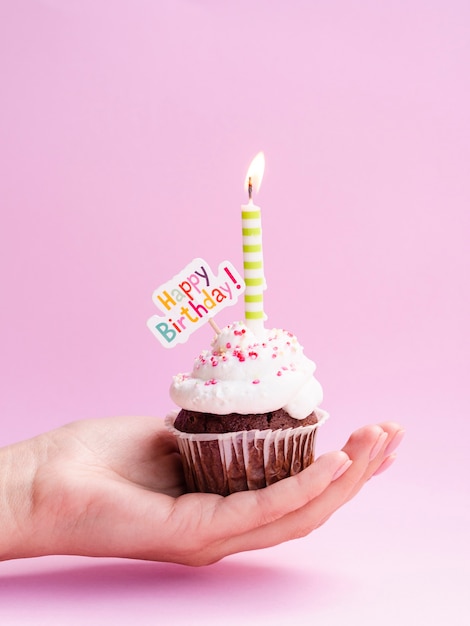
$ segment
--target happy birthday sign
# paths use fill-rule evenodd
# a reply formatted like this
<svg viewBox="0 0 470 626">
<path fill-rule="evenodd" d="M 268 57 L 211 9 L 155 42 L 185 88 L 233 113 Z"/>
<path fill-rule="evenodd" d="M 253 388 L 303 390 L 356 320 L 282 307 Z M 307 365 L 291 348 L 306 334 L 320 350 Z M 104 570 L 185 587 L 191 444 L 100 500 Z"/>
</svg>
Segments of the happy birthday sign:
<svg viewBox="0 0 470 626">
<path fill-rule="evenodd" d="M 197 258 L 192 261 L 177 275 L 154 291 L 152 298 L 155 305 L 163 312 L 164 316 L 154 315 L 147 320 L 147 326 L 164 347 L 172 347 L 187 340 L 190 334 L 226 307 L 235 304 L 245 289 L 244 281 L 235 268 L 229 261 L 224 261 L 219 265 L 217 274 L 213 273 L 208 263 L 201 258 Z"/>
</svg>

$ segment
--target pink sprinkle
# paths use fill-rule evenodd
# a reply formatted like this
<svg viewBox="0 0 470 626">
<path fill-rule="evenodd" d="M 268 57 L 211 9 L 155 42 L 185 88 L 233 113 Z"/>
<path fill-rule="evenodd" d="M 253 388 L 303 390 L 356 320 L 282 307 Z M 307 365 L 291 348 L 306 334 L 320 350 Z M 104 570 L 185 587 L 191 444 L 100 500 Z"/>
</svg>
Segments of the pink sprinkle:
<svg viewBox="0 0 470 626">
<path fill-rule="evenodd" d="M 249 353 L 249 357 L 253 359 L 256 359 L 258 357 L 258 353 L 257 353 L 254 351 L 250 351 Z"/>
<path fill-rule="evenodd" d="M 231 348 L 231 343 L 229 342 L 226 343 L 226 348 L 229 349 Z"/>
<path fill-rule="evenodd" d="M 277 358 L 277 354 L 274 353 L 270 356 L 272 356 L 272 358 Z"/>
<path fill-rule="evenodd" d="M 277 376 L 281 376 L 283 374 L 281 373 L 283 372 L 279 371 L 277 372 Z"/>
<path fill-rule="evenodd" d="M 259 384 L 260 382 L 260 380 L 258 379 L 254 379 L 252 382 L 252 384 Z"/>
<path fill-rule="evenodd" d="M 245 361 L 245 357 L 241 351 L 237 349 L 236 348 L 233 352 L 233 356 L 237 358 L 238 358 L 239 362 L 243 362 Z"/>
<path fill-rule="evenodd" d="M 205 383 L 206 386 L 213 385 L 217 384 L 217 380 L 213 379 L 209 379 L 211 380 L 207 380 Z"/>
<path fill-rule="evenodd" d="M 288 369 L 288 368 L 284 366 L 283 365 L 282 370 L 287 371 Z"/>
</svg>

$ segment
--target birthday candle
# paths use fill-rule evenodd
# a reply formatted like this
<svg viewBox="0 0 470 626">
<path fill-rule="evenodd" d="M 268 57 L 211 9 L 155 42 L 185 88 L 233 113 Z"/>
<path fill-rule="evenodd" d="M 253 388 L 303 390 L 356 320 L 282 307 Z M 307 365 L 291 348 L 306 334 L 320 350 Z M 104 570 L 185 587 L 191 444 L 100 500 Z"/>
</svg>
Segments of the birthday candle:
<svg viewBox="0 0 470 626">
<path fill-rule="evenodd" d="M 248 170 L 245 181 L 245 188 L 248 192 L 249 199 L 247 204 L 242 205 L 242 230 L 244 278 L 246 286 L 244 299 L 245 303 L 245 318 L 247 326 L 255 333 L 260 334 L 264 327 L 265 314 L 263 307 L 263 292 L 266 287 L 263 264 L 262 234 L 261 221 L 261 209 L 253 203 L 252 190 L 258 191 L 263 176 L 265 163 L 264 155 L 261 151 L 253 160 Z"/>
</svg>

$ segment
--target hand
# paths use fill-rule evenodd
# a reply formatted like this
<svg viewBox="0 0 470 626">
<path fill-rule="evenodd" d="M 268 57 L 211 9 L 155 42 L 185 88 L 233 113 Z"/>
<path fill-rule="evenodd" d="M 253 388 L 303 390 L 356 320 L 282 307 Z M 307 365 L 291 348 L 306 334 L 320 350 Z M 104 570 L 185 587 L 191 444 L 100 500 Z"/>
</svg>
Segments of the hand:
<svg viewBox="0 0 470 626">
<path fill-rule="evenodd" d="M 153 418 L 121 417 L 76 422 L 31 440 L 2 449 L 0 462 L 9 470 L 3 473 L 0 494 L 8 504 L 2 526 L 3 537 L 0 541 L 0 554 L 4 559 L 51 554 L 66 554 L 137 558 L 197 565 L 209 564 L 233 553 L 267 547 L 307 534 L 325 522 L 332 513 L 354 496 L 371 476 L 390 464 L 394 457 L 390 452 L 401 440 L 403 432 L 398 424 L 392 423 L 364 427 L 353 433 L 342 450 L 324 454 L 303 472 L 261 490 L 236 493 L 224 498 L 218 495 L 185 493 L 184 479 L 176 442 L 160 421 Z"/>
</svg>

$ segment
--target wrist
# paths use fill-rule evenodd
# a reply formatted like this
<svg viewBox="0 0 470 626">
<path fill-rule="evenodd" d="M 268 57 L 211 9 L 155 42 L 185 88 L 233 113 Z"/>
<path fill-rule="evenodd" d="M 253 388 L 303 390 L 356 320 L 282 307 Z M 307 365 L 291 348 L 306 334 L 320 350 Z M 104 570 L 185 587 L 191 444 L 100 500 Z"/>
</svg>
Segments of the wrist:
<svg viewBox="0 0 470 626">
<path fill-rule="evenodd" d="M 38 468 L 41 462 L 41 458 L 46 452 L 44 445 L 39 437 L 0 449 L 0 529 L 0 560 L 5 560 L 33 556 L 42 554 L 39 538 L 39 529 L 36 525 L 35 518 L 34 486 Z"/>
</svg>

